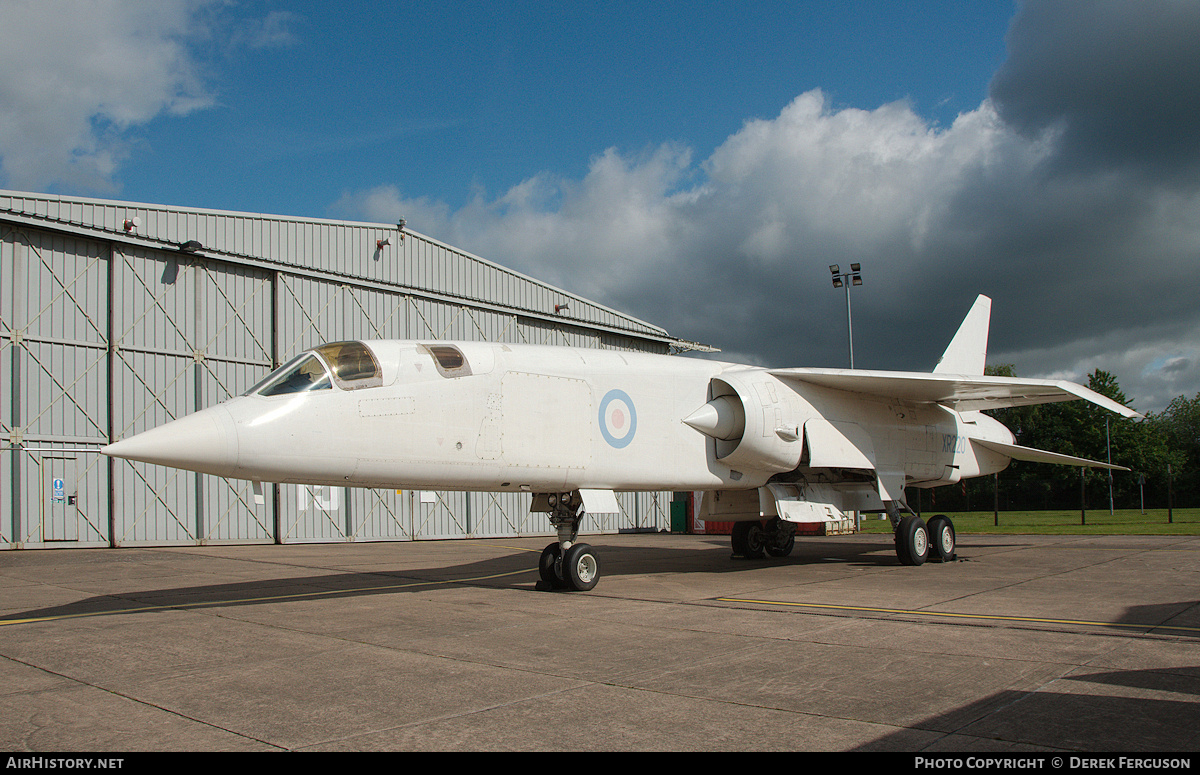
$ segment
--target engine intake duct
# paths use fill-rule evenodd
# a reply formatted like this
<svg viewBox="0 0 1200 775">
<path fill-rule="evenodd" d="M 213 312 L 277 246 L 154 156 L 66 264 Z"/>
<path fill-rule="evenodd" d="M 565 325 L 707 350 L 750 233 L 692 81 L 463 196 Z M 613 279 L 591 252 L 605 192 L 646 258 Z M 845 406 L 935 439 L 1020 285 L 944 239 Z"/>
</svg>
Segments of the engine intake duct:
<svg viewBox="0 0 1200 775">
<path fill-rule="evenodd" d="M 710 394 L 713 398 L 683 420 L 685 424 L 713 439 L 713 453 L 716 461 L 739 471 L 755 471 L 769 474 L 796 469 L 801 455 L 802 443 L 797 420 L 798 408 L 794 402 L 794 393 L 775 378 L 761 371 L 749 370 L 743 373 L 726 373 L 710 382 Z"/>
</svg>

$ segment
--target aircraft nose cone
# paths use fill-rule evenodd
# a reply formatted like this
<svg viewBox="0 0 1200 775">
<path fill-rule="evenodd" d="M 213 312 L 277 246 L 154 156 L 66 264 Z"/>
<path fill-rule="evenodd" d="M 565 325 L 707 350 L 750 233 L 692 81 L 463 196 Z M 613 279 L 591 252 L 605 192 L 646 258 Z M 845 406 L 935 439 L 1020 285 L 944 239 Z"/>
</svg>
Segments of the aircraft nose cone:
<svg viewBox="0 0 1200 775">
<path fill-rule="evenodd" d="M 720 396 L 701 407 L 691 415 L 682 420 L 685 424 L 713 438 L 727 440 L 740 437 L 745 427 L 745 416 L 740 401 L 731 396 Z"/>
<path fill-rule="evenodd" d="M 236 430 L 230 413 L 222 407 L 212 407 L 104 447 L 100 452 L 109 456 L 222 476 L 233 476 L 238 464 L 238 447 Z"/>
</svg>

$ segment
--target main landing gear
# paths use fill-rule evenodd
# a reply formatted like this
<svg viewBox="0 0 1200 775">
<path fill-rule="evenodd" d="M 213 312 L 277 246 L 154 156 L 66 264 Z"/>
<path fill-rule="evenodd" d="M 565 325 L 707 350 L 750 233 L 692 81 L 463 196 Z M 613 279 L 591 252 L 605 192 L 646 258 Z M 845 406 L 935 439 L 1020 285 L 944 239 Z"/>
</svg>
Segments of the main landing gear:
<svg viewBox="0 0 1200 775">
<path fill-rule="evenodd" d="M 795 542 L 795 524 L 776 518 L 765 521 L 740 521 L 734 523 L 731 536 L 733 554 L 749 559 L 758 559 L 767 554 L 774 557 L 786 557 L 792 552 Z"/>
<path fill-rule="evenodd" d="M 599 561 L 591 546 L 585 543 L 575 543 L 583 516 L 582 501 L 577 493 L 549 494 L 548 501 L 551 508 L 549 519 L 558 532 L 558 540 L 545 548 L 539 559 L 539 582 L 536 588 L 545 590 L 568 589 L 587 592 L 595 587 L 600 575 Z"/>
<path fill-rule="evenodd" d="M 936 515 L 926 524 L 918 515 L 908 515 L 900 519 L 895 529 L 895 545 L 897 555 L 902 565 L 918 566 L 929 560 L 940 562 L 948 562 L 956 559 L 956 537 L 952 521 L 944 515 Z"/>
<path fill-rule="evenodd" d="M 927 526 L 930 538 L 930 558 L 937 561 L 947 562 L 956 560 L 956 535 L 952 521 L 944 515 L 935 515 L 929 522 Z"/>
<path fill-rule="evenodd" d="M 891 514 L 895 532 L 894 538 L 897 557 L 902 565 L 919 566 L 928 561 L 949 562 L 956 560 L 956 536 L 952 521 L 944 515 L 936 515 L 926 523 L 919 516 L 911 514 L 900 517 L 897 507 Z M 785 557 L 792 552 L 795 541 L 795 525 L 777 518 L 764 521 L 742 521 L 734 523 L 731 538 L 733 554 L 748 559 L 758 559 L 764 556 Z"/>
</svg>

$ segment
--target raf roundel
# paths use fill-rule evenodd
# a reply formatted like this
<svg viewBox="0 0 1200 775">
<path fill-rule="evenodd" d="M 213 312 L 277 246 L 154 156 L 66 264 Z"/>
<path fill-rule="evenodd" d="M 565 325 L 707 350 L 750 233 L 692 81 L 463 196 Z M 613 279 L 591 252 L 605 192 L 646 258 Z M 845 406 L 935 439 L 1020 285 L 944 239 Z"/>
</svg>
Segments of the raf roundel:
<svg viewBox="0 0 1200 775">
<path fill-rule="evenodd" d="M 626 447 L 632 440 L 636 431 L 637 419 L 635 407 L 630 397 L 623 391 L 616 389 L 609 391 L 601 401 L 599 409 L 599 425 L 602 436 L 609 445 L 618 449 Z"/>
</svg>

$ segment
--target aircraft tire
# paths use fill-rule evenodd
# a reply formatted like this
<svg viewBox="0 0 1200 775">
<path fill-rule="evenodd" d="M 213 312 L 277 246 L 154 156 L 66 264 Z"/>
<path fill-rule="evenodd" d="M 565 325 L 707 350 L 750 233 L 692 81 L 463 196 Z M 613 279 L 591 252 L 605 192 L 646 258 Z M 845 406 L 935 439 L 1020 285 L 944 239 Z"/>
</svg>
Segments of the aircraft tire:
<svg viewBox="0 0 1200 775">
<path fill-rule="evenodd" d="M 930 546 L 929 559 L 941 562 L 950 562 L 956 560 L 956 535 L 952 521 L 944 515 L 937 515 L 931 518 L 927 526 Z"/>
<path fill-rule="evenodd" d="M 758 559 L 763 557 L 766 546 L 766 537 L 760 521 L 739 521 L 734 523 L 731 534 L 732 552 L 747 559 Z"/>
<path fill-rule="evenodd" d="M 787 557 L 792 553 L 795 543 L 795 535 L 791 534 L 785 541 L 778 543 L 767 543 L 766 552 L 773 557 Z"/>
<path fill-rule="evenodd" d="M 557 541 L 548 545 L 543 551 L 539 559 L 539 574 L 541 581 L 551 589 L 559 589 L 565 586 L 563 579 L 559 577 L 555 567 L 562 552 L 561 547 Z"/>
<path fill-rule="evenodd" d="M 562 583 L 577 591 L 587 591 L 593 589 L 597 584 L 600 574 L 600 568 L 597 556 L 590 545 L 581 543 L 572 545 L 563 555 L 562 566 L 563 578 Z"/>
<path fill-rule="evenodd" d="M 921 518 L 909 515 L 902 519 L 895 535 L 895 542 L 897 555 L 902 565 L 919 566 L 925 562 L 929 554 L 929 535 L 927 526 Z"/>
</svg>

